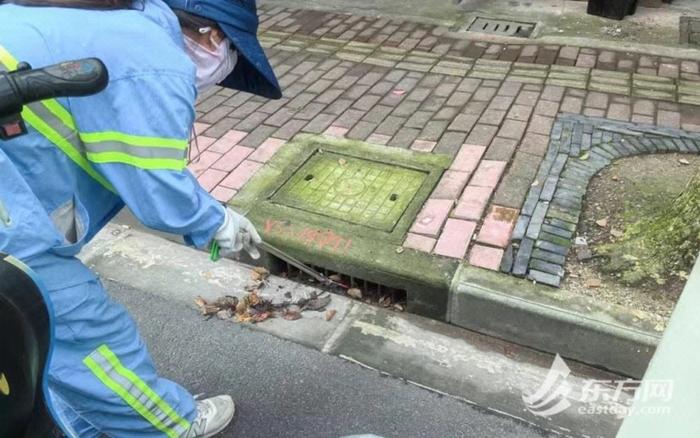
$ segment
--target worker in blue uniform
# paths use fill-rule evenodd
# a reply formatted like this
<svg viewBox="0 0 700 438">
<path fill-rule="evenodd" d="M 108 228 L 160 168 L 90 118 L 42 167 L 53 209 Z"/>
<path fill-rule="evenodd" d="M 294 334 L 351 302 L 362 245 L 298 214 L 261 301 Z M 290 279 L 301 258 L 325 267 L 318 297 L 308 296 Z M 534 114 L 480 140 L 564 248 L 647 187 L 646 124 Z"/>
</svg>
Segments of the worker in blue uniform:
<svg viewBox="0 0 700 438">
<path fill-rule="evenodd" d="M 154 229 L 183 235 L 188 244 L 203 248 L 215 240 L 224 252 L 248 251 L 254 256 L 260 239 L 250 221 L 214 200 L 185 167 L 189 139 L 195 115 L 194 103 L 197 92 L 217 84 L 272 98 L 280 97 L 279 85 L 256 38 L 257 20 L 254 0 L 154 0 L 14 0 L 0 4 L 0 69 L 15 70 L 20 60 L 39 68 L 61 61 L 91 57 L 100 58 L 108 68 L 110 80 L 106 90 L 89 97 L 51 99 L 27 105 L 21 114 L 29 129 L 28 135 L 0 143 L 0 249 L 22 260 L 36 272 L 46 286 L 55 314 L 55 344 L 49 370 L 50 399 L 70 435 L 81 437 L 211 437 L 227 426 L 236 411 L 230 395 L 197 400 L 182 386 L 158 376 L 133 320 L 121 306 L 111 300 L 95 275 L 76 258 L 79 251 L 126 204 L 141 222 Z"/>
</svg>

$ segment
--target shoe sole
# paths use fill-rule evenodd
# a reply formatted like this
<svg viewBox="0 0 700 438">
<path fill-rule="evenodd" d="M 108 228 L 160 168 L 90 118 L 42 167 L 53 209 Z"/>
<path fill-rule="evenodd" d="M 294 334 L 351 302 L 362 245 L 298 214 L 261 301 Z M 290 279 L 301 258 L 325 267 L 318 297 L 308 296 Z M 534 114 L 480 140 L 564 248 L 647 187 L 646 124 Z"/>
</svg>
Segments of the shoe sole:
<svg viewBox="0 0 700 438">
<path fill-rule="evenodd" d="M 230 425 L 232 424 L 237 412 L 237 410 L 234 403 L 234 406 L 233 413 L 230 418 L 230 419 L 219 428 L 209 433 L 196 438 L 211 438 L 220 433 L 224 430 Z"/>
</svg>

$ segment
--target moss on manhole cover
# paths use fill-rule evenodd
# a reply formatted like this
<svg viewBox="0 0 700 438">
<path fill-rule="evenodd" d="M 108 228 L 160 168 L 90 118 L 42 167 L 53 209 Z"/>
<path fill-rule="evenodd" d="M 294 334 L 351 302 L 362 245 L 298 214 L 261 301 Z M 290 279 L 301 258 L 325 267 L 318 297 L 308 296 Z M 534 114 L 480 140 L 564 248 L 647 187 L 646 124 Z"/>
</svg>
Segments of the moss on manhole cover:
<svg viewBox="0 0 700 438">
<path fill-rule="evenodd" d="M 363 159 L 342 154 L 317 151 L 293 175 L 272 198 L 273 202 L 309 212 L 384 231 L 391 232 L 423 184 L 429 172 L 427 172 L 372 160 Z"/>
</svg>

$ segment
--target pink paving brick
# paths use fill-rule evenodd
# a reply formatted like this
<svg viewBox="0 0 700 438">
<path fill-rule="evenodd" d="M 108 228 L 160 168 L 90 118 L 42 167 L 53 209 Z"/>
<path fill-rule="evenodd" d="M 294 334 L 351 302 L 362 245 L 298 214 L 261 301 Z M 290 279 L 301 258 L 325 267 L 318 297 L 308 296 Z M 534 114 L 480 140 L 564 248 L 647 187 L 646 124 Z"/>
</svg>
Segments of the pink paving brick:
<svg viewBox="0 0 700 438">
<path fill-rule="evenodd" d="M 366 141 L 367 142 L 371 144 L 384 145 L 385 145 L 391 140 L 391 136 L 386 135 L 382 134 L 378 134 L 374 133 L 369 136 Z"/>
<path fill-rule="evenodd" d="M 195 122 L 194 125 L 194 131 L 196 135 L 199 135 L 208 129 L 211 125 L 209 124 L 199 122 Z"/>
<path fill-rule="evenodd" d="M 326 135 L 334 137 L 338 137 L 341 138 L 345 136 L 349 130 L 349 129 L 337 126 L 331 125 L 333 126 L 328 127 L 324 133 Z"/>
<path fill-rule="evenodd" d="M 496 271 L 500 271 L 500 266 L 504 251 L 502 249 L 484 246 L 476 244 L 472 248 L 469 257 L 469 263 L 474 266 L 480 267 Z"/>
<path fill-rule="evenodd" d="M 510 240 L 512 231 L 518 216 L 519 210 L 500 206 L 493 206 L 490 211 L 483 224 L 477 238 L 478 242 L 487 244 L 503 248 L 507 246 Z"/>
<path fill-rule="evenodd" d="M 212 167 L 219 170 L 227 171 L 231 171 L 244 161 L 249 155 L 255 151 L 253 148 L 246 147 L 242 146 L 234 146 L 230 151 L 223 155 L 221 159 L 216 162 Z"/>
<path fill-rule="evenodd" d="M 199 135 L 195 138 L 196 142 L 191 142 L 193 143 L 189 146 L 196 150 L 197 148 L 201 151 L 200 152 L 205 150 L 206 149 L 217 140 L 216 138 Z"/>
<path fill-rule="evenodd" d="M 455 201 L 449 200 L 429 199 L 423 207 L 411 228 L 411 232 L 436 237 L 439 233 L 440 229 L 445 221 Z"/>
<path fill-rule="evenodd" d="M 259 162 L 264 163 L 268 161 L 287 141 L 279 139 L 273 138 L 269 138 L 256 148 L 255 152 L 252 153 L 249 158 L 250 160 Z"/>
<path fill-rule="evenodd" d="M 242 163 L 221 182 L 221 185 L 238 190 L 242 188 L 252 176 L 263 164 L 252 161 L 247 160 Z"/>
<path fill-rule="evenodd" d="M 222 155 L 217 153 L 208 151 L 204 151 L 191 162 L 187 166 L 190 171 L 196 176 L 200 175 L 206 170 L 214 163 L 221 158 Z"/>
<path fill-rule="evenodd" d="M 226 172 L 210 168 L 204 171 L 197 179 L 202 187 L 206 190 L 210 191 L 226 177 Z"/>
<path fill-rule="evenodd" d="M 466 187 L 462 195 L 458 201 L 455 209 L 452 213 L 452 216 L 461 219 L 480 220 L 493 190 L 491 187 L 479 187 L 470 185 Z"/>
<path fill-rule="evenodd" d="M 451 169 L 466 172 L 473 172 L 486 149 L 486 146 L 481 146 L 466 144 L 464 144 L 460 149 L 452 164 Z"/>
<path fill-rule="evenodd" d="M 239 142 L 248 135 L 248 132 L 239 130 L 232 129 L 228 131 L 221 137 L 233 140 L 234 140 L 236 145 Z"/>
<path fill-rule="evenodd" d="M 225 203 L 232 199 L 236 194 L 237 190 L 232 189 L 219 185 L 212 190 L 211 193 L 212 196 L 219 201 Z"/>
<path fill-rule="evenodd" d="M 465 255 L 473 234 L 476 227 L 476 222 L 467 221 L 458 219 L 448 219 L 434 249 L 434 253 L 445 256 L 462 259 Z"/>
<path fill-rule="evenodd" d="M 210 151 L 220 153 L 225 153 L 231 150 L 235 146 L 236 146 L 239 140 L 224 136 L 214 142 L 208 149 Z"/>
<path fill-rule="evenodd" d="M 447 199 L 454 200 L 458 198 L 462 192 L 462 190 L 466 185 L 470 175 L 468 172 L 464 172 L 451 170 L 446 170 L 441 179 L 431 196 L 432 198 L 441 199 Z"/>
<path fill-rule="evenodd" d="M 469 184 L 474 186 L 495 188 L 496 187 L 505 168 L 507 163 L 504 161 L 482 160 L 472 178 Z"/>
<path fill-rule="evenodd" d="M 418 250 L 424 252 L 431 252 L 436 242 L 436 239 L 421 235 L 412 233 L 408 233 L 403 245 L 404 247 Z"/>
<path fill-rule="evenodd" d="M 410 149 L 425 152 L 431 152 L 435 147 L 437 143 L 432 141 L 420 140 L 415 140 L 412 145 Z"/>
</svg>

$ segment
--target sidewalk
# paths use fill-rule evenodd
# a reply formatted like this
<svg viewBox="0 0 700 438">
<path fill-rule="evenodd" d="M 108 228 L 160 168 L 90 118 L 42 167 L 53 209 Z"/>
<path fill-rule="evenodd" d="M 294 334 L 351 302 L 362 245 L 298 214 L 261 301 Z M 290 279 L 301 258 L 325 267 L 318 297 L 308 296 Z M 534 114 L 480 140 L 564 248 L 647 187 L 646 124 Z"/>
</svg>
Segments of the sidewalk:
<svg viewBox="0 0 700 438">
<path fill-rule="evenodd" d="M 532 185 L 542 187 L 550 173 L 544 170 L 552 140 L 560 140 L 562 130 L 551 132 L 562 113 L 700 132 L 700 65 L 696 61 L 573 47 L 488 43 L 455 38 L 446 28 L 412 22 L 302 10 L 262 7 L 260 36 L 282 85 L 285 98 L 271 102 L 246 94 L 216 88 L 199 100 L 196 129 L 199 152 L 190 167 L 203 185 L 220 201 L 229 201 L 272 156 L 299 132 L 361 140 L 373 144 L 450 156 L 452 163 L 418 215 L 403 244 L 407 248 L 456 259 L 491 270 L 500 270 L 504 257 L 512 257 L 512 234 Z M 594 127 L 606 121 L 593 120 L 578 142 L 595 141 Z M 556 233 L 576 225 L 576 216 L 550 232 Z M 550 263 L 555 251 L 539 256 Z M 618 130 L 634 125 L 616 125 Z"/>
</svg>

